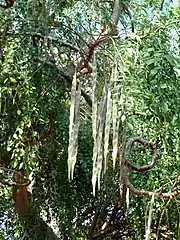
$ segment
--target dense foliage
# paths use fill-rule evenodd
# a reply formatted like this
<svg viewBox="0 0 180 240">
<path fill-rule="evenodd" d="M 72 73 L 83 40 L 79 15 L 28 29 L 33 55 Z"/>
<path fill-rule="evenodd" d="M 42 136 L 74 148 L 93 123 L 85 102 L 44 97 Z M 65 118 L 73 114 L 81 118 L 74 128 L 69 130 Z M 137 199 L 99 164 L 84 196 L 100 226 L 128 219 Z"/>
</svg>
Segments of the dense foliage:
<svg viewBox="0 0 180 240">
<path fill-rule="evenodd" d="M 5 239 L 122 239 L 180 239 L 180 216 L 179 201 L 180 183 L 178 178 L 180 170 L 180 51 L 179 47 L 180 27 L 180 8 L 177 1 L 142 0 L 88 1 L 75 0 L 70 1 L 46 0 L 13 1 L 8 0 L 0 3 L 0 156 L 0 238 Z M 156 152 L 155 163 L 148 172 L 132 171 L 128 167 L 126 159 L 140 166 L 147 164 L 151 159 L 151 149 Z M 23 185 L 21 175 L 31 180 L 31 185 Z M 146 144 L 128 143 L 128 139 L 135 139 L 140 143 L 146 139 Z M 143 194 L 142 188 L 149 193 Z M 18 182 L 19 186 L 11 183 Z M 135 187 L 130 185 L 127 180 Z"/>
</svg>

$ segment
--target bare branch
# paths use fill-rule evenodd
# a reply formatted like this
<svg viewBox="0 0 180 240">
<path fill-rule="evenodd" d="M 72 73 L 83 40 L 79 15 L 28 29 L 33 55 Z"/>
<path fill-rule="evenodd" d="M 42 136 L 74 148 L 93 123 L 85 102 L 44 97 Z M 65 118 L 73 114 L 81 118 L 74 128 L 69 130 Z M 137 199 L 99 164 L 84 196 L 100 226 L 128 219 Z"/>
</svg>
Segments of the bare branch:
<svg viewBox="0 0 180 240">
<path fill-rule="evenodd" d="M 117 26 L 119 19 L 120 16 L 123 10 L 122 3 L 121 4 L 119 0 L 114 0 L 114 4 L 113 8 L 112 17 L 111 16 L 113 23 L 113 25 Z"/>
<path fill-rule="evenodd" d="M 114 0 L 113 12 L 112 13 L 111 19 L 112 19 L 111 23 L 111 27 L 113 27 L 114 32 L 111 30 L 107 30 L 105 27 L 100 36 L 98 31 L 98 37 L 93 37 L 97 35 L 95 34 L 94 34 L 86 45 L 82 48 L 81 53 L 82 51 L 83 55 L 80 61 L 80 72 L 84 74 L 87 74 L 92 73 L 92 68 L 90 65 L 91 60 L 94 53 L 94 50 L 101 45 L 101 44 L 106 42 L 112 40 L 112 38 L 118 38 L 118 35 L 117 26 L 119 18 L 124 9 L 122 3 L 121 4 L 119 0 Z"/>
<path fill-rule="evenodd" d="M 165 0 L 162 0 L 160 5 L 160 9 L 162 12 L 164 4 Z"/>
<path fill-rule="evenodd" d="M 134 24 L 132 20 L 132 15 L 130 11 L 126 5 L 125 7 L 125 13 L 129 16 L 131 23 L 131 30 L 134 34 L 135 29 Z"/>
<path fill-rule="evenodd" d="M 137 142 L 141 144 L 150 148 L 151 148 L 152 152 L 152 159 L 151 164 L 142 166 L 137 166 L 132 164 L 124 157 L 122 157 L 122 162 L 126 168 L 124 168 L 122 172 L 122 183 L 123 181 L 125 187 L 129 189 L 132 194 L 139 196 L 146 196 L 151 197 L 154 195 L 155 197 L 162 198 L 166 198 L 175 200 L 177 198 L 176 197 L 180 196 L 180 191 L 179 191 L 177 186 L 178 184 L 178 175 L 175 179 L 175 181 L 173 184 L 171 181 L 171 184 L 169 192 L 165 193 L 162 192 L 162 187 L 153 191 L 139 190 L 134 187 L 129 180 L 129 178 L 127 174 L 126 169 L 133 170 L 140 172 L 147 171 L 153 168 L 155 164 L 155 160 L 156 156 L 158 142 L 154 143 L 150 141 L 145 140 L 141 138 L 131 138 L 126 144 L 124 152 L 125 151 L 126 151 L 128 147 L 132 145 L 135 142 Z M 122 156 L 122 154 L 119 154 L 119 156 Z M 174 191 L 172 190 L 175 189 Z"/>
<path fill-rule="evenodd" d="M 153 168 L 155 164 L 155 160 L 157 152 L 157 148 L 155 143 L 150 142 L 141 138 L 131 138 L 127 143 L 125 149 L 125 150 L 135 142 L 137 142 L 144 145 L 145 146 L 147 146 L 151 148 L 152 150 L 152 157 L 151 164 L 142 166 L 140 166 L 135 165 L 131 164 L 125 157 L 125 166 L 130 170 L 134 170 L 140 172 L 147 171 Z"/>
<path fill-rule="evenodd" d="M 173 191 L 175 192 L 170 191 L 167 193 L 162 193 L 162 189 L 158 190 L 152 191 L 139 190 L 134 187 L 130 182 L 128 177 L 126 173 L 124 173 L 122 177 L 122 179 L 126 187 L 130 190 L 132 194 L 139 196 L 145 196 L 152 197 L 154 194 L 154 197 L 162 198 L 166 198 L 175 200 L 176 198 L 176 197 L 180 196 L 180 191 Z"/>
<path fill-rule="evenodd" d="M 24 182 L 22 183 L 13 182 L 9 182 L 5 180 L 3 180 L 1 178 L 0 182 L 1 184 L 6 185 L 12 187 L 14 186 L 19 187 L 28 186 L 31 182 L 31 181 L 19 172 L 18 172 L 14 170 L 13 170 L 0 166 L 0 170 L 1 170 L 5 172 L 10 172 L 14 174 L 16 174 L 14 175 L 21 177 L 19 178 L 24 180 Z"/>
<path fill-rule="evenodd" d="M 92 236 L 96 226 L 99 214 L 100 214 L 100 209 L 98 209 L 95 213 L 93 219 L 90 229 L 88 235 L 88 239 L 92 239 Z"/>
</svg>

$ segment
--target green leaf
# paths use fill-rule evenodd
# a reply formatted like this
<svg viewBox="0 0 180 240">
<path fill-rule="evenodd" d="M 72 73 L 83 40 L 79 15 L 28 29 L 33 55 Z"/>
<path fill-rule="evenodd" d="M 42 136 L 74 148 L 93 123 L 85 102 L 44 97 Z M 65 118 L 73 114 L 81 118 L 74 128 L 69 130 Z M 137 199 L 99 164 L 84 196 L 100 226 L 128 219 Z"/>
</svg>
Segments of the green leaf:
<svg viewBox="0 0 180 240">
<path fill-rule="evenodd" d="M 154 59 L 149 59 L 148 61 L 147 59 L 145 63 L 148 65 L 152 65 L 150 64 L 154 63 Z"/>
<path fill-rule="evenodd" d="M 154 76 L 158 74 L 158 72 L 159 74 L 162 68 L 160 67 L 156 67 L 154 68 L 150 71 L 150 72 L 152 76 Z"/>
<path fill-rule="evenodd" d="M 162 106 L 163 106 L 163 109 L 165 113 L 168 111 L 168 107 L 167 103 L 164 102 Z"/>
<path fill-rule="evenodd" d="M 16 133 L 13 135 L 14 140 L 15 139 L 18 139 L 18 137 Z"/>
<path fill-rule="evenodd" d="M 162 88 L 160 89 L 164 89 L 167 88 L 167 84 L 165 83 L 160 86 Z"/>
<path fill-rule="evenodd" d="M 17 110 L 17 114 L 20 115 L 21 115 L 21 111 L 19 110 Z"/>
<path fill-rule="evenodd" d="M 10 79 L 9 77 L 10 82 L 15 83 L 17 82 L 15 78 L 10 77 Z"/>
<path fill-rule="evenodd" d="M 122 115 L 121 120 L 123 123 L 125 121 L 126 117 L 125 115 Z"/>
</svg>

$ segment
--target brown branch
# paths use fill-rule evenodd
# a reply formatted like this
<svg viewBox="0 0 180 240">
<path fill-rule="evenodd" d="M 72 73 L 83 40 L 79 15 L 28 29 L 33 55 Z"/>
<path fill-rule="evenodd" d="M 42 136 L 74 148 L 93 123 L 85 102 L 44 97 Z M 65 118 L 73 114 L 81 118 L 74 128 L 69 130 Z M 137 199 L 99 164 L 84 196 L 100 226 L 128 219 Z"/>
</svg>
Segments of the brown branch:
<svg viewBox="0 0 180 240">
<path fill-rule="evenodd" d="M 125 162 L 125 166 L 130 170 L 134 170 L 140 172 L 147 171 L 153 168 L 155 164 L 156 155 L 157 153 L 157 149 L 156 144 L 153 143 L 148 141 L 141 138 L 131 138 L 127 143 L 125 149 L 125 150 L 135 142 L 137 142 L 145 146 L 147 146 L 151 148 L 152 152 L 152 157 L 151 164 L 147 165 L 141 166 L 134 165 L 131 163 L 125 158 L 124 157 Z"/>
<path fill-rule="evenodd" d="M 114 3 L 113 10 L 111 18 L 114 26 L 117 26 L 120 16 L 123 10 L 122 2 L 121 4 L 119 0 L 114 0 Z"/>
<path fill-rule="evenodd" d="M 49 120 L 48 127 L 42 135 L 39 140 L 41 140 L 45 138 L 49 135 L 51 134 L 53 126 L 54 118 L 54 112 L 52 112 L 49 118 Z"/>
<path fill-rule="evenodd" d="M 18 172 L 14 170 L 13 170 L 0 166 L 0 170 L 3 170 L 5 172 L 10 172 L 14 174 L 16 176 L 21 177 L 19 178 L 24 180 L 24 182 L 23 183 L 11 182 L 9 182 L 5 180 L 0 180 L 0 183 L 4 185 L 6 185 L 12 187 L 16 187 L 14 186 L 19 187 L 28 186 L 31 182 L 31 181 L 19 172 Z"/>
<path fill-rule="evenodd" d="M 100 213 L 100 209 L 98 209 L 95 213 L 93 219 L 90 229 L 88 234 L 87 239 L 90 239 L 88 240 L 92 239 L 93 233 L 95 229 L 97 223 L 98 217 Z"/>
<path fill-rule="evenodd" d="M 111 19 L 111 27 L 113 28 L 114 32 L 111 30 L 107 30 L 106 26 L 100 35 L 100 37 L 98 33 L 98 37 L 94 38 L 95 34 L 94 35 L 87 44 L 87 45 L 82 48 L 81 52 L 83 52 L 83 57 L 81 53 L 81 57 L 82 56 L 80 60 L 80 72 L 84 74 L 87 74 L 92 73 L 92 68 L 90 65 L 91 60 L 92 62 L 92 57 L 94 53 L 94 50 L 103 43 L 104 43 L 111 40 L 113 38 L 118 38 L 118 33 L 117 26 L 119 18 L 124 9 L 122 3 L 118 0 L 114 0 L 113 9 Z"/>
<path fill-rule="evenodd" d="M 153 197 L 151 196 L 162 198 L 174 199 L 178 196 L 180 196 L 180 191 L 178 191 L 177 183 L 178 181 L 178 177 L 177 175 L 176 181 L 171 187 L 168 193 L 162 193 L 162 188 L 153 191 L 139 190 L 134 187 L 129 180 L 129 178 L 126 172 L 126 171 L 125 167 L 122 172 L 122 181 L 126 187 L 127 189 L 128 187 L 132 194 L 139 196 L 144 196 Z M 152 159 L 151 164 L 142 166 L 138 166 L 134 165 L 127 161 L 128 160 L 124 157 L 122 158 L 122 162 L 127 169 L 132 170 L 139 171 L 137 172 L 147 171 L 153 168 L 155 164 L 155 160 L 156 156 L 158 142 L 154 143 L 151 142 L 143 139 L 141 138 L 131 138 L 126 144 L 124 152 L 125 151 L 126 151 L 128 147 L 129 147 L 135 142 L 137 142 L 141 144 L 150 148 L 151 148 L 152 152 Z M 177 190 L 173 191 L 173 190 L 175 186 Z M 119 156 L 121 155 L 122 157 L 122 154 L 119 154 Z"/>
<path fill-rule="evenodd" d="M 172 192 L 170 191 L 167 193 L 162 193 L 162 189 L 153 191 L 139 190 L 137 189 L 130 183 L 128 175 L 125 172 L 122 177 L 122 180 L 127 188 L 129 188 L 130 192 L 135 195 L 140 196 L 145 196 L 152 197 L 154 194 L 154 197 L 162 198 L 166 198 L 175 200 L 177 196 L 180 196 L 180 191 L 176 191 Z"/>
<path fill-rule="evenodd" d="M 119 0 L 115 0 L 114 2 L 112 16 L 111 18 L 112 20 L 111 24 L 115 30 L 115 32 L 112 32 L 112 30 L 108 30 L 105 28 L 99 36 L 99 32 L 97 37 L 93 37 L 97 35 L 95 33 L 88 42 L 83 48 L 79 49 L 73 46 L 68 43 L 61 42 L 59 43 L 65 46 L 65 47 L 69 47 L 74 50 L 79 51 L 81 57 L 80 57 L 78 66 L 77 71 L 81 72 L 83 74 L 87 74 L 92 73 L 92 68 L 90 64 L 90 61 L 91 63 L 94 52 L 94 50 L 103 43 L 109 41 L 113 38 L 118 38 L 118 35 L 117 26 L 120 15 L 124 10 L 122 3 L 121 4 Z M 33 35 L 33 37 L 37 37 L 42 39 L 44 40 L 46 39 L 52 41 L 58 42 L 57 39 L 49 36 L 44 36 L 38 33 L 37 33 Z M 82 94 L 82 95 L 85 99 L 87 102 L 87 95 L 83 93 Z M 90 104 L 89 100 L 88 98 L 89 106 Z M 66 78 L 67 80 L 67 75 Z"/>
<path fill-rule="evenodd" d="M 88 44 L 80 51 L 84 53 L 80 55 L 82 56 L 79 62 L 79 69 L 81 73 L 86 74 L 92 73 L 92 68 L 90 64 L 90 63 L 92 60 L 92 59 L 95 49 L 103 43 L 110 41 L 110 40 L 118 38 L 118 36 L 117 35 L 113 35 L 111 36 L 107 34 L 103 35 L 99 38 L 88 43 Z"/>
</svg>

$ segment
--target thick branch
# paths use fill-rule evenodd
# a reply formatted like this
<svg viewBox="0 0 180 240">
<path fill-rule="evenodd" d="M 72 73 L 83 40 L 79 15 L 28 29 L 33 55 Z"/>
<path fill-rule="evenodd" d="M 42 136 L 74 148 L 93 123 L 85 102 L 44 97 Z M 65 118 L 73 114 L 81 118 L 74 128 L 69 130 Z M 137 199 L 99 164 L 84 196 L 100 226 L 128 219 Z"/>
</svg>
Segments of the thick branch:
<svg viewBox="0 0 180 240">
<path fill-rule="evenodd" d="M 177 191 L 172 192 L 170 191 L 167 193 L 162 193 L 162 191 L 155 190 L 154 192 L 152 191 L 139 190 L 134 187 L 130 182 L 128 177 L 126 173 L 124 173 L 122 177 L 122 180 L 127 188 L 129 188 L 130 192 L 135 195 L 140 196 L 145 196 L 152 197 L 154 194 L 154 197 L 163 198 L 174 199 L 179 196 L 180 196 L 180 192 L 176 190 Z"/>
<path fill-rule="evenodd" d="M 111 23 L 111 28 L 112 26 L 114 31 L 104 28 L 103 32 L 99 35 L 99 32 L 98 35 L 99 37 L 92 37 L 88 43 L 87 44 L 87 45 L 82 48 L 82 52 L 84 53 L 81 60 L 80 61 L 81 64 L 80 69 L 81 73 L 86 74 L 90 73 L 92 72 L 92 68 L 90 65 L 91 60 L 94 53 L 94 50 L 103 43 L 104 43 L 113 39 L 111 38 L 117 38 L 118 36 L 117 26 L 119 18 L 123 11 L 124 10 L 123 7 L 122 3 L 118 0 L 114 0 L 113 11 L 112 10 Z M 93 35 L 96 36 L 96 34 Z"/>
<path fill-rule="evenodd" d="M 94 53 L 95 49 L 103 43 L 109 41 L 113 38 L 117 38 L 118 37 L 117 26 L 120 15 L 124 10 L 123 5 L 119 0 L 115 0 L 114 2 L 112 16 L 111 18 L 112 20 L 111 24 L 115 30 L 115 34 L 112 30 L 108 30 L 104 29 L 100 36 L 98 32 L 98 37 L 93 37 L 97 34 L 94 34 L 94 35 L 82 49 L 79 49 L 75 47 L 68 43 L 62 42 L 63 41 L 60 42 L 55 38 L 48 36 L 44 36 L 38 33 L 34 34 L 33 37 L 37 37 L 42 39 L 44 40 L 46 39 L 51 41 L 58 42 L 63 46 L 71 48 L 72 50 L 79 51 L 81 57 L 79 60 L 79 65 L 77 71 L 79 71 L 83 74 L 87 74 L 92 73 L 92 68 L 90 65 L 91 60 L 92 62 L 92 57 Z M 90 105 L 91 104 L 87 95 L 82 92 L 82 95 L 88 103 Z"/>
<path fill-rule="evenodd" d="M 122 180 L 125 186 L 130 190 L 132 194 L 139 196 L 146 196 L 151 197 L 154 195 L 155 197 L 164 198 L 174 199 L 178 196 L 180 196 L 180 192 L 176 186 L 176 191 L 172 192 L 173 186 L 168 193 L 162 193 L 162 187 L 160 190 L 150 191 L 143 190 L 139 190 L 134 187 L 129 180 L 129 178 L 126 172 L 126 171 L 125 167 L 122 173 Z M 127 161 L 127 159 L 123 157 L 123 159 L 122 159 L 125 164 L 126 167 L 130 170 L 134 170 L 139 172 L 146 171 L 147 171 L 153 168 L 155 164 L 155 160 L 156 156 L 158 142 L 154 143 L 151 142 L 143 139 L 141 138 L 131 138 L 127 143 L 125 147 L 125 152 L 129 146 L 130 146 L 135 142 L 137 142 L 141 144 L 150 148 L 151 148 L 152 152 L 152 159 L 151 164 L 142 166 L 138 166 L 134 165 Z M 176 185 L 178 181 L 178 176 L 176 180 L 176 181 L 174 185 Z"/>
<path fill-rule="evenodd" d="M 25 181 L 22 183 L 13 182 L 9 182 L 5 180 L 2 180 L 1 178 L 0 182 L 1 184 L 6 185 L 12 187 L 14 186 L 19 187 L 28 186 L 31 182 L 31 181 L 19 172 L 18 172 L 14 170 L 13 170 L 0 166 L 0 170 L 3 170 L 5 172 L 10 172 L 14 174 L 16 176 L 21 177 L 19 178 Z"/>
<path fill-rule="evenodd" d="M 95 213 L 95 215 L 94 215 L 92 223 L 88 234 L 88 239 L 92 239 L 92 236 L 96 226 L 99 214 L 100 214 L 100 209 L 98 209 Z"/>
<path fill-rule="evenodd" d="M 156 144 L 153 143 L 148 141 L 141 138 L 133 138 L 129 140 L 126 145 L 126 149 L 125 150 L 135 142 L 137 142 L 144 145 L 145 146 L 147 146 L 151 148 L 152 150 L 152 157 L 151 164 L 147 165 L 141 166 L 134 165 L 131 163 L 126 159 L 125 160 L 125 166 L 130 170 L 134 170 L 140 172 L 147 171 L 153 168 L 155 164 L 155 160 L 157 152 L 157 149 Z"/>
<path fill-rule="evenodd" d="M 102 36 L 95 40 L 93 40 L 86 45 L 81 51 L 82 53 L 83 51 L 83 55 L 79 62 L 80 62 L 80 72 L 84 74 L 87 74 L 92 73 L 92 66 L 91 68 L 90 63 L 92 59 L 95 49 L 103 43 L 107 42 L 108 41 L 113 38 L 117 38 L 119 36 L 111 36 L 111 39 L 107 33 L 106 35 L 102 35 Z"/>
<path fill-rule="evenodd" d="M 120 16 L 123 10 L 122 3 L 121 4 L 119 0 L 114 0 L 114 4 L 113 8 L 112 17 L 111 16 L 113 23 L 113 24 L 117 26 Z"/>
</svg>

